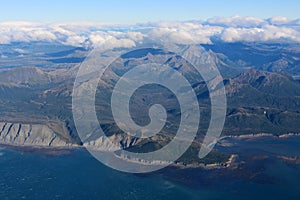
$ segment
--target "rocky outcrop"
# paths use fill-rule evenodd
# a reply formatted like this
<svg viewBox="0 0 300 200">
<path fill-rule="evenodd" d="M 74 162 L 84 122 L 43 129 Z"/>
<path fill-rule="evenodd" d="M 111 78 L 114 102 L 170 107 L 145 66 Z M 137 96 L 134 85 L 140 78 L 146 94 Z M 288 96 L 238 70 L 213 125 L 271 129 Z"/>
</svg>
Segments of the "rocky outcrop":
<svg viewBox="0 0 300 200">
<path fill-rule="evenodd" d="M 61 137 L 52 126 L 41 124 L 18 123 L 0 122 L 0 144 L 16 145 L 21 146 L 40 146 L 57 147 L 61 147 L 76 146 L 76 145 L 67 141 L 67 139 Z M 105 137 L 100 137 L 95 140 L 89 141 L 84 143 L 83 146 L 97 150 L 108 151 L 113 151 L 121 149 L 130 147 L 137 143 L 138 139 L 130 136 L 131 135 L 113 135 L 107 138 Z"/>
<path fill-rule="evenodd" d="M 65 146 L 70 146 L 73 145 L 69 143 L 62 139 L 51 129 L 46 125 L 40 124 L 32 124 L 14 123 L 0 122 L 0 143 L 5 144 L 12 145 L 35 146 L 50 146 L 54 147 Z"/>
<path fill-rule="evenodd" d="M 86 142 L 83 145 L 88 148 L 91 148 L 95 150 L 106 151 L 114 151 L 131 147 L 132 146 L 133 146 L 139 142 L 139 139 L 126 134 L 116 134 L 118 135 L 113 135 L 109 137 L 106 137 L 102 136 L 94 140 Z"/>
</svg>

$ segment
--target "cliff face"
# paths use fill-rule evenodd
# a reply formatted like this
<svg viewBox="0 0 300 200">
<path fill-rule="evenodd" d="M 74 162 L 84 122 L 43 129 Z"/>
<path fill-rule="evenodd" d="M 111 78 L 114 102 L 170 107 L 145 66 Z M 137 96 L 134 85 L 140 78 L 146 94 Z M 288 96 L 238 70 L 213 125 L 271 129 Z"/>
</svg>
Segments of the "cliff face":
<svg viewBox="0 0 300 200">
<path fill-rule="evenodd" d="M 64 139 L 62 137 L 58 136 L 54 129 L 50 126 L 39 124 L 12 123 L 4 122 L 0 122 L 0 144 L 16 145 L 29 146 L 35 146 L 62 147 L 75 146 L 75 144 L 68 142 Z M 132 137 L 127 135 L 114 135 L 106 139 L 103 136 L 95 140 L 84 143 L 83 146 L 88 146 L 99 150 L 112 151 L 119 150 L 117 149 L 130 147 L 138 142 L 137 138 Z M 111 145 L 110 142 L 113 142 L 116 146 Z"/>
<path fill-rule="evenodd" d="M 62 146 L 69 146 L 73 144 L 68 143 L 62 139 L 57 136 L 54 131 L 47 126 L 46 125 L 38 124 L 30 124 L 12 123 L 0 122 L 0 143 L 8 144 L 12 145 L 37 146 L 51 146 L 55 147 Z"/>
<path fill-rule="evenodd" d="M 84 143 L 83 146 L 95 149 L 95 150 L 106 151 L 115 151 L 121 149 L 128 148 L 135 145 L 136 144 L 140 141 L 139 139 L 126 134 L 116 134 L 118 135 L 113 135 L 109 137 L 104 137 L 102 136 L 94 140 L 87 142 Z"/>
</svg>

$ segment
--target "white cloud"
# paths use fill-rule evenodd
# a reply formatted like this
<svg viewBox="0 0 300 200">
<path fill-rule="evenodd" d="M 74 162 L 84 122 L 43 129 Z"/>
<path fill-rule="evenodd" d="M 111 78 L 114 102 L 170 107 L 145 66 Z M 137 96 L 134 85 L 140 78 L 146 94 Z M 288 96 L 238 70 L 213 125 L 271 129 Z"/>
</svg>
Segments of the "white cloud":
<svg viewBox="0 0 300 200">
<path fill-rule="evenodd" d="M 292 21 L 287 18 L 282 16 L 276 16 L 274 17 L 273 17 L 269 19 L 270 23 L 276 25 L 280 25 L 287 24 L 291 22 Z"/>
<path fill-rule="evenodd" d="M 188 22 L 190 23 L 174 23 L 173 27 L 171 23 L 160 23 L 159 25 L 164 28 L 155 28 L 149 32 L 148 36 L 153 39 L 156 40 L 161 40 L 165 42 L 173 42 L 179 44 L 187 44 L 196 43 L 207 44 L 212 43 L 210 39 L 212 36 L 220 34 L 222 32 L 223 28 L 218 26 L 213 26 L 203 25 L 198 23 L 194 23 Z M 165 26 L 169 27 L 165 29 Z"/>
<path fill-rule="evenodd" d="M 185 32 L 183 32 L 179 33 L 179 32 L 177 29 L 173 28 L 155 28 L 148 33 L 149 38 L 156 41 L 162 42 L 166 42 L 183 43 L 190 43 L 192 42 L 192 38 L 189 33 Z"/>
<path fill-rule="evenodd" d="M 0 31 L 0 44 L 7 44 L 11 43 L 11 37 L 10 37 L 6 35 L 2 35 Z"/>
<path fill-rule="evenodd" d="M 65 44 L 73 46 L 79 46 L 83 44 L 87 39 L 87 37 L 83 36 L 75 35 L 72 35 L 68 36 L 65 42 L 62 43 Z"/>
<path fill-rule="evenodd" d="M 223 33 L 221 35 L 221 39 L 225 41 L 226 42 L 245 41 L 249 42 L 260 41 L 266 42 L 268 41 L 285 40 L 289 40 L 297 42 L 300 42 L 300 33 L 295 30 L 291 28 L 285 27 L 278 27 L 271 25 L 267 25 L 261 28 L 229 28 L 225 29 Z"/>
<path fill-rule="evenodd" d="M 267 23 L 265 20 L 258 18 L 246 16 L 237 16 L 239 15 L 231 17 L 226 18 L 222 17 L 215 17 L 207 20 L 207 23 L 211 25 L 219 25 L 229 27 L 255 27 L 263 25 Z"/>
<path fill-rule="evenodd" d="M 125 35 L 125 37 L 127 37 L 132 40 L 138 42 L 142 41 L 144 39 L 145 35 L 140 32 L 127 32 Z"/>
<path fill-rule="evenodd" d="M 297 25 L 299 29 L 300 24 L 300 19 L 296 19 L 292 20 L 282 16 L 277 16 L 273 17 L 267 20 L 271 23 L 270 24 L 278 26 L 287 26 L 291 27 L 292 26 L 296 28 L 297 28 Z"/>
<path fill-rule="evenodd" d="M 38 23 L 22 22 L 1 22 L 0 25 L 0 43 L 3 44 L 13 42 L 20 42 L 41 41 L 52 41 L 57 39 L 56 35 L 49 30 L 49 27 L 46 26 Z"/>
<path fill-rule="evenodd" d="M 26 33 L 27 37 L 28 35 L 28 40 L 31 41 L 41 41 L 39 40 L 48 41 L 52 41 L 57 39 L 54 33 L 53 33 L 46 29 L 34 29 L 32 30 L 28 30 Z"/>
<path fill-rule="evenodd" d="M 104 32 L 103 32 L 97 31 L 99 32 L 91 33 L 91 36 L 90 34 L 89 39 L 94 46 L 100 46 L 100 45 L 107 49 L 118 48 L 130 48 L 135 46 L 136 45 L 134 41 L 130 39 L 121 38 L 117 38 L 114 36 L 112 35 L 118 35 L 117 33 L 111 34 Z"/>
<path fill-rule="evenodd" d="M 101 44 L 108 48 L 128 48 L 133 47 L 142 42 L 149 39 L 160 41 L 171 42 L 181 44 L 197 43 L 204 44 L 211 43 L 212 37 L 220 38 L 226 42 L 245 41 L 249 42 L 256 41 L 280 41 L 285 40 L 289 41 L 300 42 L 300 19 L 291 20 L 285 17 L 276 16 L 266 20 L 253 17 L 234 16 L 226 18 L 217 17 L 206 20 L 208 21 L 172 22 L 162 22 L 132 25 L 132 26 L 107 24 L 103 23 L 90 23 L 86 22 L 72 23 L 44 23 L 18 22 L 0 22 L 0 44 L 8 44 L 12 42 L 50 41 L 56 41 L 61 43 L 75 46 L 90 45 L 97 45 Z"/>
</svg>

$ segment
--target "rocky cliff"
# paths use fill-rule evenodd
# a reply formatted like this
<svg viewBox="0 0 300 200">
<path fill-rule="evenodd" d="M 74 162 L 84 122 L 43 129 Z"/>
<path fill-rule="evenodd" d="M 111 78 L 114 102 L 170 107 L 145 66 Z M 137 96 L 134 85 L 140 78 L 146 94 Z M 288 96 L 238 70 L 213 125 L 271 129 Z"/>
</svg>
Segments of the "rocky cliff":
<svg viewBox="0 0 300 200">
<path fill-rule="evenodd" d="M 70 146 L 73 145 L 69 143 L 62 139 L 51 129 L 46 125 L 40 124 L 30 124 L 14 123 L 0 122 L 0 143 L 12 145 L 37 146 L 50 146 L 54 147 L 65 146 Z"/>
<path fill-rule="evenodd" d="M 16 145 L 27 146 L 35 146 L 62 147 L 77 146 L 76 144 L 68 142 L 57 133 L 55 129 L 50 126 L 42 124 L 32 124 L 18 123 L 0 122 L 0 144 Z M 137 143 L 139 139 L 126 135 L 113 135 L 107 138 L 100 137 L 95 140 L 90 141 L 83 144 L 83 146 L 90 147 L 100 150 L 113 151 L 123 148 L 127 148 Z M 110 142 L 114 142 L 113 146 Z"/>
</svg>

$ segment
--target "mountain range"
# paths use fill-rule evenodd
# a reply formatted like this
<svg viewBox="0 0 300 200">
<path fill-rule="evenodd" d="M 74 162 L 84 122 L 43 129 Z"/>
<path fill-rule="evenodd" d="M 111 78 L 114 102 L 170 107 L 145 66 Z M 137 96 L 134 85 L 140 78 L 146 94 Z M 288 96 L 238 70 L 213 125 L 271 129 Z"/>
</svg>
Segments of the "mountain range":
<svg viewBox="0 0 300 200">
<path fill-rule="evenodd" d="M 82 145 L 73 122 L 72 109 L 72 89 L 78 67 L 88 54 L 88 49 L 48 43 L 39 43 L 31 44 L 18 43 L 7 45 L 2 45 L 0 49 L 1 58 L 0 63 L 0 93 L 1 113 L 0 120 L 3 125 L 0 134 L 1 143 L 24 145 L 29 145 L 28 141 L 34 144 L 42 144 L 50 146 L 57 145 Z M 222 135 L 236 135 L 266 133 L 277 135 L 300 132 L 300 82 L 296 79 L 300 74 L 300 49 L 297 44 L 235 43 L 225 43 L 217 40 L 214 45 L 203 45 L 223 75 L 227 98 L 227 115 Z M 145 87 L 137 92 L 139 98 L 132 98 L 132 116 L 136 123 L 143 125 L 149 123 L 149 117 L 146 113 L 148 108 L 154 103 L 159 103 L 165 106 L 168 116 L 169 126 L 165 126 L 160 135 L 145 139 L 137 139 L 133 137 L 128 137 L 118 128 L 113 119 L 110 109 L 110 97 L 113 85 L 124 73 L 138 64 L 156 62 L 163 63 L 179 71 L 189 77 L 198 98 L 201 115 L 200 126 L 196 140 L 201 140 L 206 132 L 210 118 L 210 106 L 209 93 L 205 83 L 202 78 L 191 72 L 190 64 L 173 53 L 158 49 L 148 48 L 125 53 L 113 63 L 108 74 L 113 75 L 99 83 L 96 95 L 96 109 L 101 126 L 116 144 L 134 151 L 136 146 L 148 151 L 159 148 L 174 137 L 181 114 L 175 97 L 169 92 L 158 86 Z M 28 128 L 38 126 L 47 133 L 31 140 L 27 140 L 24 135 Z M 56 137 L 57 143 L 50 142 Z M 27 49 L 26 53 L 19 49 Z"/>
</svg>

